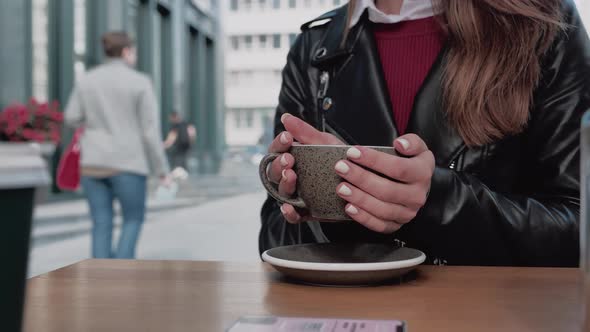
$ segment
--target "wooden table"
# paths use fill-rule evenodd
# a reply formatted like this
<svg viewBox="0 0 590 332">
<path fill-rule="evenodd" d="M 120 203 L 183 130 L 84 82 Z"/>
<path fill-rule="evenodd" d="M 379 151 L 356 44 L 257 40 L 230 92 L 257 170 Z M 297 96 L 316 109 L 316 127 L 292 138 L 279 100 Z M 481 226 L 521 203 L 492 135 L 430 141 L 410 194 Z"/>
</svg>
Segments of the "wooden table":
<svg viewBox="0 0 590 332">
<path fill-rule="evenodd" d="M 460 267 L 439 267 L 421 266 L 415 280 L 396 285 L 362 288 L 325 288 L 285 283 L 276 272 L 263 264 L 171 261 L 88 260 L 29 280 L 25 318 L 25 331 L 223 331 L 242 315 L 272 315 L 406 320 L 411 332 L 432 331 L 520 331 L 576 331 L 580 308 L 578 271 L 574 269 Z"/>
</svg>

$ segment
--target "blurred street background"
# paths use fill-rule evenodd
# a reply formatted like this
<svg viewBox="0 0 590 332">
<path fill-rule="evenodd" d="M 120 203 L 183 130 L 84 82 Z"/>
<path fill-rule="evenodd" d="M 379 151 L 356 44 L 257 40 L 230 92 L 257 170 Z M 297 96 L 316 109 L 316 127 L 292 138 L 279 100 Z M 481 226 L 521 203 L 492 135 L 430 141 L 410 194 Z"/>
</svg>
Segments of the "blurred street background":
<svg viewBox="0 0 590 332">
<path fill-rule="evenodd" d="M 183 259 L 245 261 L 258 260 L 259 211 L 265 196 L 258 178 L 258 164 L 273 137 L 272 124 L 281 82 L 281 72 L 288 50 L 297 37 L 300 25 L 332 9 L 346 4 L 346 0 L 0 0 L 0 40 L 3 50 L 0 54 L 0 111 L 15 103 L 27 104 L 32 98 L 41 103 L 58 102 L 62 111 L 77 80 L 87 71 L 105 61 L 99 38 L 107 31 L 125 31 L 134 39 L 138 55 L 137 69 L 151 77 L 156 92 L 163 132 L 152 133 L 164 140 L 171 127 L 169 115 L 177 111 L 186 122 L 196 128 L 197 138 L 189 153 L 186 179 L 178 179 L 178 192 L 172 195 L 158 195 L 158 181 L 150 181 L 147 218 L 140 236 L 137 259 Z M 83 192 L 62 192 L 53 184 L 40 190 L 34 216 L 29 276 L 34 276 L 90 257 L 90 231 L 92 226 Z M 60 144 L 42 143 L 42 149 L 51 173 L 55 177 L 57 163 L 72 134 L 65 131 Z M 576 0 L 586 25 L 590 27 L 590 0 Z"/>
</svg>

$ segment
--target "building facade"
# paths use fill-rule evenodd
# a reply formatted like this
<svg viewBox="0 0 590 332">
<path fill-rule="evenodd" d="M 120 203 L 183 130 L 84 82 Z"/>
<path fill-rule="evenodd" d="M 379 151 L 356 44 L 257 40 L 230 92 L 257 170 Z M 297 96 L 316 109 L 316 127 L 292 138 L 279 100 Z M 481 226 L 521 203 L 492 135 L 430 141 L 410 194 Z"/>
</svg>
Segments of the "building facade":
<svg viewBox="0 0 590 332">
<path fill-rule="evenodd" d="M 205 173 L 214 172 L 219 168 L 225 144 L 223 101 L 223 48 L 220 9 L 215 0 L 8 0 L 0 2 L 0 42 L 7 47 L 0 55 L 1 85 L 0 108 L 12 102 L 25 102 L 33 97 L 41 101 L 59 101 L 61 105 L 65 105 L 77 77 L 104 60 L 100 38 L 105 31 L 120 30 L 127 31 L 136 42 L 138 53 L 138 69 L 151 76 L 159 100 L 163 130 L 162 135 L 169 129 L 168 116 L 172 111 L 178 111 L 189 121 L 195 124 L 199 135 L 194 153 L 198 160 L 199 171 Z"/>
<path fill-rule="evenodd" d="M 223 10 L 226 44 L 226 96 L 225 100 L 226 112 L 225 132 L 228 145 L 237 146 L 250 146 L 258 144 L 265 131 L 271 128 L 281 83 L 281 72 L 286 62 L 286 56 L 291 45 L 299 32 L 302 24 L 334 8 L 345 4 L 345 0 L 226 0 Z"/>
</svg>

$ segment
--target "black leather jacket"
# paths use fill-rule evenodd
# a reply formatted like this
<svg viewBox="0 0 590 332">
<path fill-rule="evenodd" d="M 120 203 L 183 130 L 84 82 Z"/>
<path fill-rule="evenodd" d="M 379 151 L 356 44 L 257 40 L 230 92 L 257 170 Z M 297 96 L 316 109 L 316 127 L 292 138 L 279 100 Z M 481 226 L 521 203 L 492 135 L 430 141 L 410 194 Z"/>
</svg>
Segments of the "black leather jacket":
<svg viewBox="0 0 590 332">
<path fill-rule="evenodd" d="M 449 124 L 441 107 L 441 64 L 444 60 L 444 48 L 418 93 L 407 131 L 419 135 L 433 152 L 436 159 L 436 167 L 428 200 L 415 219 L 394 234 L 385 235 L 374 233 L 355 223 L 323 224 L 311 221 L 297 226 L 286 223 L 273 199 L 269 197 L 263 207 L 259 246 L 261 252 L 272 247 L 300 243 L 335 241 L 403 241 L 406 245 L 424 251 L 430 263 L 468 265 L 577 266 L 579 257 L 579 130 L 582 113 L 590 108 L 590 43 L 574 5 L 569 1 L 563 1 L 566 30 L 557 37 L 552 48 L 544 58 L 542 79 L 534 94 L 534 104 L 527 130 L 518 135 L 476 148 L 468 148 L 457 133 Z M 305 24 L 288 56 L 275 121 L 275 135 L 284 130 L 279 120 L 286 111 L 320 128 L 324 127 L 350 144 L 390 146 L 397 134 L 393 119 L 390 101 L 370 23 L 365 16 L 351 31 L 343 47 L 341 43 L 347 8 L 343 7 Z M 333 104 L 326 112 L 321 108 L 325 98 L 331 98 Z M 328 74 L 328 82 L 319 82 L 323 72 Z"/>
</svg>

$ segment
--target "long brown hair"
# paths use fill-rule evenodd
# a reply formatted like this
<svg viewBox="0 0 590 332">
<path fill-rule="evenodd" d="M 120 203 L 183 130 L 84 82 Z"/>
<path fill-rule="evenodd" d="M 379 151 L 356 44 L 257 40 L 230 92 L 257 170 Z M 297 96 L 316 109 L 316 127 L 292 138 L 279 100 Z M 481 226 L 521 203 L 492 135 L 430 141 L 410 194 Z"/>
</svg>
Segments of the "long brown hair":
<svg viewBox="0 0 590 332">
<path fill-rule="evenodd" d="M 512 135 L 522 132 L 528 122 L 534 90 L 541 77 L 541 60 L 561 27 L 560 0 L 433 0 L 435 6 L 441 14 L 441 22 L 447 34 L 448 49 L 444 63 L 443 89 L 444 105 L 450 122 L 469 146 L 479 146 Z M 349 17 L 355 4 L 356 0 L 349 0 Z"/>
</svg>

